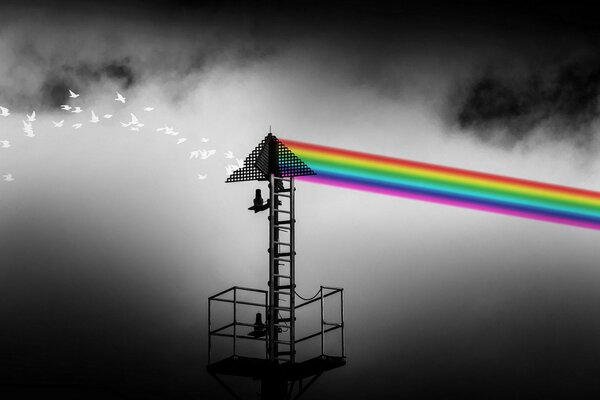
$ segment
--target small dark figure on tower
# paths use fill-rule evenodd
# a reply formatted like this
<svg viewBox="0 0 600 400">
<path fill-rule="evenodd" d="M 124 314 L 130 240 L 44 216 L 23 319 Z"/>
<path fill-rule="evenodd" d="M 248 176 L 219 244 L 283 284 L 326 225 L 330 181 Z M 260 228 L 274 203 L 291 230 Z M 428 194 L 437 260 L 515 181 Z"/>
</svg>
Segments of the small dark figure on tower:
<svg viewBox="0 0 600 400">
<path fill-rule="evenodd" d="M 254 210 L 255 213 L 266 210 L 270 207 L 270 199 L 268 199 L 265 203 L 261 195 L 261 190 L 256 188 L 256 192 L 255 197 L 253 200 L 253 206 L 249 207 L 248 210 Z"/>
</svg>

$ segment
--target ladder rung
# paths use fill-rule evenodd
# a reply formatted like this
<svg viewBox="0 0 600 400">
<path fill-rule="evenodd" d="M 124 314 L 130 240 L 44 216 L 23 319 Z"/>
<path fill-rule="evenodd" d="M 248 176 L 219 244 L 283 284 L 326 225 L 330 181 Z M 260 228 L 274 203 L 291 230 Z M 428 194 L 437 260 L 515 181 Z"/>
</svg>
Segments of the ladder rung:
<svg viewBox="0 0 600 400">
<path fill-rule="evenodd" d="M 274 176 L 274 179 L 284 181 L 290 182 L 291 180 L 291 178 L 285 178 Z"/>
<path fill-rule="evenodd" d="M 287 262 L 291 262 L 291 260 L 283 258 L 275 257 L 274 260 Z"/>
<path fill-rule="evenodd" d="M 288 253 L 279 253 L 278 252 L 277 257 L 289 257 L 291 256 L 291 252 L 286 252 Z"/>
<path fill-rule="evenodd" d="M 274 195 L 279 196 L 286 197 L 290 198 L 291 196 L 287 194 L 281 193 L 274 193 Z"/>
<path fill-rule="evenodd" d="M 276 244 L 290 246 L 290 243 L 281 242 L 275 241 L 274 243 Z"/>
<path fill-rule="evenodd" d="M 274 342 L 280 344 L 289 345 L 292 343 L 288 340 L 275 340 Z"/>
<path fill-rule="evenodd" d="M 276 294 L 292 295 L 291 294 L 290 292 L 278 291 L 274 291 L 275 295 Z"/>
<path fill-rule="evenodd" d="M 272 307 L 276 310 L 287 311 L 291 311 L 291 308 L 290 307 L 274 306 L 276 307 Z"/>
<path fill-rule="evenodd" d="M 278 221 L 278 224 L 274 226 L 278 227 L 280 225 L 287 225 L 291 224 L 291 220 L 286 220 L 282 221 Z"/>
<path fill-rule="evenodd" d="M 288 275 L 277 274 L 273 274 L 274 278 L 275 277 L 283 278 L 290 279 L 292 278 Z"/>
<path fill-rule="evenodd" d="M 284 289 L 291 289 L 292 287 L 292 285 L 280 285 L 275 288 L 275 290 Z M 293 285 L 294 287 L 296 286 L 294 285 Z"/>
<path fill-rule="evenodd" d="M 273 211 L 281 213 L 290 214 L 290 211 L 283 210 L 277 209 L 276 209 Z"/>
</svg>

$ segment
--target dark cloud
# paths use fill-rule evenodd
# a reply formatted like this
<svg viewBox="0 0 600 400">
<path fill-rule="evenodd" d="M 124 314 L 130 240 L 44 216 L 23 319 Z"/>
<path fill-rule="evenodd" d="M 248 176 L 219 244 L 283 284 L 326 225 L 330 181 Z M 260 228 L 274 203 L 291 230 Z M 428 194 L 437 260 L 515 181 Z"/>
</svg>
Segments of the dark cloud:
<svg viewBox="0 0 600 400">
<path fill-rule="evenodd" d="M 116 88 L 123 89 L 129 89 L 138 81 L 135 73 L 130 65 L 130 61 L 127 58 L 123 60 L 114 61 L 99 65 L 95 65 L 88 63 L 81 63 L 77 65 L 64 65 L 48 72 L 41 84 L 39 100 L 36 105 L 33 99 L 29 102 L 35 107 L 43 110 L 48 109 L 57 109 L 60 105 L 68 103 L 69 99 L 69 89 L 78 93 L 94 84 L 104 81 L 110 81 Z"/>
<path fill-rule="evenodd" d="M 135 74 L 132 68 L 129 64 L 130 60 L 127 58 L 122 61 L 117 61 L 110 63 L 106 65 L 102 68 L 102 72 L 109 78 L 122 82 L 121 86 L 125 89 L 129 88 L 135 83 L 136 79 Z"/>
<path fill-rule="evenodd" d="M 453 93 L 453 100 L 456 105 L 453 116 L 454 121 L 460 128 L 471 132 L 480 139 L 489 140 L 499 133 L 507 143 L 512 144 L 526 139 L 535 133 L 535 128 L 544 128 L 546 134 L 552 138 L 571 141 L 580 145 L 587 144 L 595 135 L 593 126 L 599 114 L 600 76 L 600 58 L 593 57 L 549 66 L 517 77 L 506 75 L 506 71 L 498 70 L 484 72 Z"/>
</svg>

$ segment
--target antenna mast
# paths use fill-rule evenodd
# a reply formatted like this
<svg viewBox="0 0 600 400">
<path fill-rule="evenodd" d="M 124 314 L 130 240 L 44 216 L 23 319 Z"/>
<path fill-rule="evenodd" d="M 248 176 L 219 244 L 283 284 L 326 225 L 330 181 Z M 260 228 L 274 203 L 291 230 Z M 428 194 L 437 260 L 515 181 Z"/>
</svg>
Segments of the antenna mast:
<svg viewBox="0 0 600 400">
<path fill-rule="evenodd" d="M 209 364 L 206 370 L 235 397 L 241 398 L 218 377 L 222 375 L 250 377 L 261 381 L 261 398 L 272 400 L 297 398 L 305 392 L 324 371 L 344 366 L 346 362 L 344 336 L 343 289 L 322 286 L 315 297 L 296 305 L 295 262 L 295 177 L 316 174 L 310 168 L 273 135 L 269 126 L 269 133 L 247 158 L 243 167 L 233 172 L 225 182 L 258 181 L 269 181 L 269 199 L 264 203 L 258 188 L 252 209 L 255 213 L 269 209 L 269 270 L 268 291 L 235 286 L 209 298 Z M 296 339 L 297 309 L 320 304 L 321 331 Z M 211 310 L 214 302 L 233 303 L 233 322 L 215 329 L 211 326 Z M 213 349 L 213 339 L 225 337 L 233 339 L 233 355 L 211 364 L 211 353 Z M 247 357 L 240 354 L 239 338 L 265 342 L 265 357 Z M 298 362 L 297 344 L 317 338 L 321 340 L 321 354 Z M 341 346 L 336 355 L 326 355 L 324 340 L 326 334 L 338 330 Z M 257 312 L 254 324 L 241 321 L 242 307 L 264 310 L 266 314 L 266 322 L 262 323 L 262 314 Z M 330 317 L 326 321 L 324 315 L 325 301 L 339 297 L 340 310 L 338 315 Z M 241 298 L 251 294 L 262 297 L 261 301 L 249 301 Z M 239 332 L 238 327 L 253 327 L 252 331 L 245 334 Z M 293 396 L 296 381 L 299 383 Z M 303 383 L 308 378 L 308 384 Z"/>
</svg>

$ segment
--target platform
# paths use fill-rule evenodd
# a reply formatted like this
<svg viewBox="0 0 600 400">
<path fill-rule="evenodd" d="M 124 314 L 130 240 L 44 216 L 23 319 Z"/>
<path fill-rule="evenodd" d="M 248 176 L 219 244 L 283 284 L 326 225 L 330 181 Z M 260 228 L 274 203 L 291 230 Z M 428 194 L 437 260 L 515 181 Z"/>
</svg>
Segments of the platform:
<svg viewBox="0 0 600 400">
<path fill-rule="evenodd" d="M 212 374 L 247 377 L 259 380 L 267 378 L 276 375 L 291 381 L 299 379 L 304 379 L 345 365 L 346 361 L 345 357 L 324 356 L 319 356 L 302 362 L 277 364 L 273 363 L 266 359 L 236 356 L 232 356 L 207 366 L 207 371 Z"/>
</svg>

